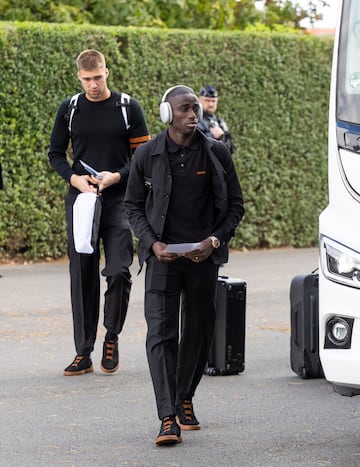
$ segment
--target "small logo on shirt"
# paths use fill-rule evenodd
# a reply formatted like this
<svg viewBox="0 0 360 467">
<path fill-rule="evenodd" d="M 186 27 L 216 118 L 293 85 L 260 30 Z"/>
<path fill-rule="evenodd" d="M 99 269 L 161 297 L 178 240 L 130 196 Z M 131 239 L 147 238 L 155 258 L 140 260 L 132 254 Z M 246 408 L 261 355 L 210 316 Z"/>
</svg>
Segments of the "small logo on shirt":
<svg viewBox="0 0 360 467">
<path fill-rule="evenodd" d="M 206 171 L 204 170 L 202 171 L 198 171 L 197 170 L 196 175 L 205 175 L 206 173 Z"/>
</svg>

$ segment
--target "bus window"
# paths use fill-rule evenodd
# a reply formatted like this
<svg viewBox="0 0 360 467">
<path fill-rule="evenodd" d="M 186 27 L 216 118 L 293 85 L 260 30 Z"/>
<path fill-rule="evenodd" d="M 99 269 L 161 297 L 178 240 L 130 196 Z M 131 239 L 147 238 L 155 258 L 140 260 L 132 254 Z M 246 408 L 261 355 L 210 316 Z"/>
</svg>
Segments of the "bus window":
<svg viewBox="0 0 360 467">
<path fill-rule="evenodd" d="M 344 1 L 339 43 L 338 80 L 337 87 L 338 91 L 337 100 L 337 120 L 360 125 L 360 2 L 356 1 Z M 343 137 L 339 141 L 341 142 L 345 141 Z"/>
<path fill-rule="evenodd" d="M 356 19 L 352 25 L 350 25 L 348 37 L 347 65 L 347 75 L 348 79 L 346 81 L 347 87 L 346 91 L 351 94 L 357 93 L 356 94 L 360 93 L 360 15 L 359 11 L 355 11 L 357 12 L 352 13 Z M 352 9 L 359 10 L 360 5 L 352 3 Z"/>
</svg>

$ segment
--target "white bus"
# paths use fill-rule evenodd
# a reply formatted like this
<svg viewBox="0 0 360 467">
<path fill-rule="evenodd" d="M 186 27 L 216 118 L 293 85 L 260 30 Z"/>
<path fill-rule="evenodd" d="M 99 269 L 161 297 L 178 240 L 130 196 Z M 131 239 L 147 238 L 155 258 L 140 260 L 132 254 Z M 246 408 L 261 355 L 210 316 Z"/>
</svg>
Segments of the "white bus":
<svg viewBox="0 0 360 467">
<path fill-rule="evenodd" d="M 320 256 L 319 279 L 319 345 L 320 357 L 326 379 L 332 383 L 335 391 L 346 396 L 360 395 L 360 0 L 341 0 L 339 6 L 338 23 L 334 46 L 329 114 L 328 159 L 328 176 L 329 204 L 319 217 L 319 248 Z"/>
</svg>

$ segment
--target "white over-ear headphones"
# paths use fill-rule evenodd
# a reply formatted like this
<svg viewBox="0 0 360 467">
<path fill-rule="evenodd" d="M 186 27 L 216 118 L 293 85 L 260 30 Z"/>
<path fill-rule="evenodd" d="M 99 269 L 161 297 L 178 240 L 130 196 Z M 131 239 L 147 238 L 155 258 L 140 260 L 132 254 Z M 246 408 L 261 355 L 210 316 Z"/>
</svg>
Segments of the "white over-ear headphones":
<svg viewBox="0 0 360 467">
<path fill-rule="evenodd" d="M 169 102 L 166 102 L 167 97 L 174 89 L 184 87 L 188 89 L 191 93 L 195 94 L 193 90 L 187 86 L 185 85 L 177 85 L 168 89 L 164 94 L 161 101 L 159 111 L 160 109 L 160 116 L 161 120 L 164 124 L 168 124 L 172 122 L 173 118 L 172 110 L 171 106 Z M 198 115 L 199 120 L 202 119 L 202 106 L 199 102 L 199 117 Z"/>
</svg>

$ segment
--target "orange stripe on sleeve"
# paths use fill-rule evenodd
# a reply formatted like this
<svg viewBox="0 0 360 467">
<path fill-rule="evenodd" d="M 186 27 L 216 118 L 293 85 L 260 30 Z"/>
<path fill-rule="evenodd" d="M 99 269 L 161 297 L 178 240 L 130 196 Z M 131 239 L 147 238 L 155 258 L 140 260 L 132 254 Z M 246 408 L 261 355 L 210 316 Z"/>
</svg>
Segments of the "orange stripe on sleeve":
<svg viewBox="0 0 360 467">
<path fill-rule="evenodd" d="M 148 135 L 144 135 L 146 136 L 135 137 L 133 138 L 129 138 L 130 146 L 131 149 L 133 149 L 146 142 L 150 140 L 152 136 Z"/>
</svg>

